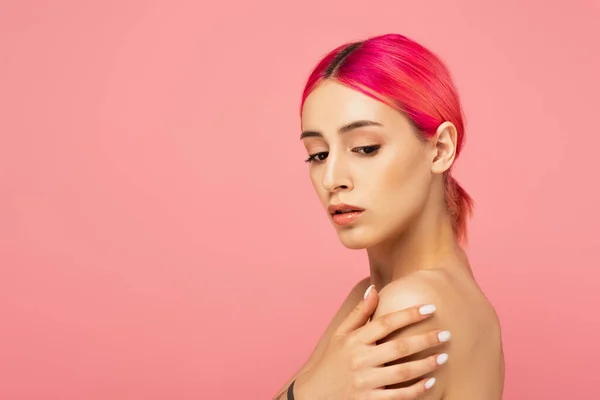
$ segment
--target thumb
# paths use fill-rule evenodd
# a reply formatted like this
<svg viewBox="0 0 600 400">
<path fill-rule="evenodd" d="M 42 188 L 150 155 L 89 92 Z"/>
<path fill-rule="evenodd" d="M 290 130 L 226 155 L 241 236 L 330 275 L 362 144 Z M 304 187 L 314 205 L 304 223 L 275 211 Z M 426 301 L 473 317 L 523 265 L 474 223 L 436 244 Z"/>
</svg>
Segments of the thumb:
<svg viewBox="0 0 600 400">
<path fill-rule="evenodd" d="M 347 334 L 366 324 L 367 322 L 374 312 L 378 304 L 378 294 L 373 284 L 366 291 L 364 295 L 364 299 L 360 301 L 341 324 L 338 329 L 338 333 L 343 334 Z"/>
</svg>

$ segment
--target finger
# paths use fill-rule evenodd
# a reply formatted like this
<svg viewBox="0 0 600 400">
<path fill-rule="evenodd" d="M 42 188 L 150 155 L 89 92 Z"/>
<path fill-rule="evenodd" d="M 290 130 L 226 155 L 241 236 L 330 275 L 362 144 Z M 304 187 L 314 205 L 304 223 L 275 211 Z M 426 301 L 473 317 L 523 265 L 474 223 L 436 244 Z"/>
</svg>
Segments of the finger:
<svg viewBox="0 0 600 400">
<path fill-rule="evenodd" d="M 379 387 L 388 386 L 405 382 L 418 378 L 437 369 L 442 365 L 446 363 L 449 356 L 445 353 L 434 355 L 420 360 L 412 361 L 374 369 L 369 376 L 368 385 L 372 387 Z"/>
<path fill-rule="evenodd" d="M 351 332 L 366 324 L 368 320 L 374 312 L 377 307 L 378 301 L 378 294 L 373 284 L 371 285 L 365 293 L 364 297 L 350 313 L 340 325 L 337 330 L 337 333 L 346 334 Z"/>
<path fill-rule="evenodd" d="M 435 305 L 418 305 L 384 315 L 376 319 L 363 328 L 357 337 L 364 343 L 371 344 L 386 337 L 393 332 L 399 329 L 420 321 L 428 317 L 435 312 Z"/>
<path fill-rule="evenodd" d="M 377 345 L 365 355 L 364 361 L 364 365 L 369 367 L 376 366 L 380 366 L 403 358 L 412 355 L 450 340 L 450 331 L 433 330 L 429 332 L 396 339 Z"/>
<path fill-rule="evenodd" d="M 379 389 L 375 390 L 371 398 L 374 400 L 415 400 L 419 398 L 431 389 L 435 383 L 435 378 L 426 378 L 406 388 L 392 389 Z"/>
</svg>

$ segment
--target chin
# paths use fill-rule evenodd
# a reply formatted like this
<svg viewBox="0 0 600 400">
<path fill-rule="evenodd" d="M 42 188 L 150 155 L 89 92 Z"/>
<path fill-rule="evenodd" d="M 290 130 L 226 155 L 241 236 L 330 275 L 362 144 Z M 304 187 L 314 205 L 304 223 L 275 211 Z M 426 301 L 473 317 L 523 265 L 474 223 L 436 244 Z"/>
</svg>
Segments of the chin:
<svg viewBox="0 0 600 400">
<path fill-rule="evenodd" d="M 353 228 L 340 229 L 337 231 L 340 241 L 344 247 L 355 250 L 362 249 L 366 249 L 374 246 L 381 242 L 377 236 L 372 233 L 367 232 L 363 229 L 357 227 Z"/>
</svg>

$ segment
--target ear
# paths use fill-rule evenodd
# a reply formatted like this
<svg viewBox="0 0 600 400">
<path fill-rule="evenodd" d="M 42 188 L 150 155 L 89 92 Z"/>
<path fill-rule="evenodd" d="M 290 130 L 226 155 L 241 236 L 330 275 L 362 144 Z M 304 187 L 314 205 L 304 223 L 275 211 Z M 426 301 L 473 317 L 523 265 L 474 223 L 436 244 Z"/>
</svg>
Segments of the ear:
<svg viewBox="0 0 600 400">
<path fill-rule="evenodd" d="M 436 174 L 441 174 L 447 171 L 452 165 L 454 161 L 456 153 L 457 135 L 457 131 L 455 125 L 449 121 L 445 121 L 437 128 L 436 133 L 432 139 L 434 140 L 436 150 L 435 152 L 435 156 L 432 163 L 432 172 Z"/>
</svg>

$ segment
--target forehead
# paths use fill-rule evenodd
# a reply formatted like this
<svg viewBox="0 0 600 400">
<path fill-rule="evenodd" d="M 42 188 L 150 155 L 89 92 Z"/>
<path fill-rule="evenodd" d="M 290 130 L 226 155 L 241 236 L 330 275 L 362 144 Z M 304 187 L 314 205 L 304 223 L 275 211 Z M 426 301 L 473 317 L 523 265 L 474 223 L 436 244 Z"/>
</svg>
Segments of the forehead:
<svg viewBox="0 0 600 400">
<path fill-rule="evenodd" d="M 385 125 L 390 125 L 398 122 L 398 118 L 402 119 L 402 115 L 395 109 L 359 91 L 344 85 L 334 80 L 327 80 L 318 85 L 307 97 L 303 106 L 301 120 L 303 130 L 321 130 L 336 129 L 345 124 L 358 120 L 371 120 L 383 123 Z"/>
</svg>

